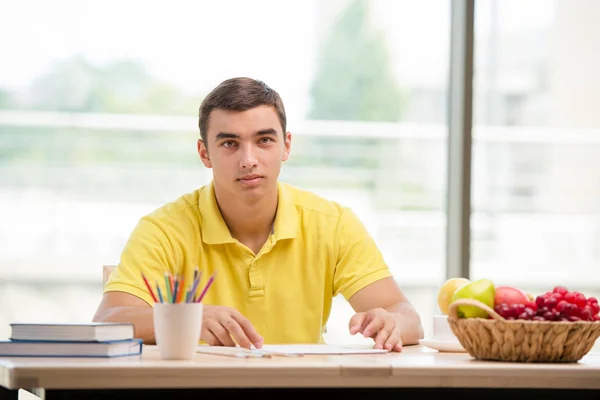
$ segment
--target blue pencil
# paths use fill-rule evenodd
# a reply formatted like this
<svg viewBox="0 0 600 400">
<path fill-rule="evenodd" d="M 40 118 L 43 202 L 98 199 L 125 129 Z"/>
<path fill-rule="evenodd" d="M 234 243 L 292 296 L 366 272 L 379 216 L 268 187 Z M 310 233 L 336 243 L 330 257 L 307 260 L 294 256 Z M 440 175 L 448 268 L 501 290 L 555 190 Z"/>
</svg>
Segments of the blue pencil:
<svg viewBox="0 0 600 400">
<path fill-rule="evenodd" d="M 156 289 L 157 287 L 157 291 L 158 297 L 160 303 L 163 303 L 163 299 L 161 291 L 159 286 L 157 282 Z"/>
<path fill-rule="evenodd" d="M 176 303 L 177 302 L 177 298 L 179 286 L 179 277 L 177 276 L 175 276 L 174 281 L 174 286 L 172 298 L 172 303 Z"/>
</svg>

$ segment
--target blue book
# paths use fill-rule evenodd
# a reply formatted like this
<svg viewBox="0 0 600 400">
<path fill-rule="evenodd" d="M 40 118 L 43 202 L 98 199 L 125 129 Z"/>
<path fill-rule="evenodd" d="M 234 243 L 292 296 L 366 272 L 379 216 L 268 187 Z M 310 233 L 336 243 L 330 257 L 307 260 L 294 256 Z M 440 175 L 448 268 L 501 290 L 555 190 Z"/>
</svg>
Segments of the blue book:
<svg viewBox="0 0 600 400">
<path fill-rule="evenodd" d="M 135 339 L 99 342 L 83 342 L 77 341 L 73 342 L 61 341 L 31 341 L 23 340 L 15 341 L 11 340 L 5 341 L 0 341 L 0 356 L 7 357 L 112 357 L 116 357 L 138 355 L 142 353 L 142 339 Z"/>
</svg>

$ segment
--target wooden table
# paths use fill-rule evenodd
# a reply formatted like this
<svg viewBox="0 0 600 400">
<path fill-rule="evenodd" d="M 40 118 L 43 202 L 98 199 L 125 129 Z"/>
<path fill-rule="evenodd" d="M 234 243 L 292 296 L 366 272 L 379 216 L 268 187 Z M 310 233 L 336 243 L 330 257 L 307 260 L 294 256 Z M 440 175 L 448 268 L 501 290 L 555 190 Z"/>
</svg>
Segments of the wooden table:
<svg viewBox="0 0 600 400">
<path fill-rule="evenodd" d="M 145 346 L 142 356 L 110 359 L 70 358 L 0 358 L 0 399 L 16 397 L 16 389 L 24 388 L 48 399 L 139 398 L 146 399 L 178 397 L 199 399 L 198 395 L 256 394 L 263 398 L 278 398 L 295 393 L 305 396 L 321 394 L 363 399 L 372 396 L 400 399 L 429 395 L 440 396 L 459 395 L 461 400 L 473 398 L 488 400 L 495 398 L 534 398 L 540 395 L 545 399 L 560 398 L 600 398 L 600 353 L 589 353 L 577 364 L 532 364 L 476 361 L 466 353 L 442 353 L 419 346 L 405 347 L 401 353 L 361 355 L 307 355 L 300 357 L 277 357 L 262 359 L 246 359 L 204 354 L 198 354 L 190 361 L 161 360 L 155 346 Z"/>
</svg>

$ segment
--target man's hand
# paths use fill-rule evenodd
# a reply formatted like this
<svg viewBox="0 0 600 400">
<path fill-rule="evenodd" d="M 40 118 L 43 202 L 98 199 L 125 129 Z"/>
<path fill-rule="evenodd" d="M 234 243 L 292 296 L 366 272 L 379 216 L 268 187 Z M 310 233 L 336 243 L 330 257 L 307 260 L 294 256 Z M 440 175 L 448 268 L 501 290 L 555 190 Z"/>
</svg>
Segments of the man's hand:
<svg viewBox="0 0 600 400">
<path fill-rule="evenodd" d="M 374 348 L 379 349 L 385 349 L 393 351 L 401 351 L 402 347 L 401 337 L 401 333 L 395 318 L 390 312 L 382 308 L 376 308 L 355 314 L 350 320 L 349 325 L 350 334 L 354 335 L 360 333 L 364 336 L 374 339 L 375 343 Z"/>
<path fill-rule="evenodd" d="M 257 348 L 261 348 L 264 340 L 257 332 L 250 321 L 239 312 L 233 308 L 224 306 L 218 306 L 204 305 L 203 310 L 203 318 L 201 338 L 209 345 L 220 346 L 236 346 L 236 343 L 245 348 L 251 348 L 252 345 Z"/>
</svg>

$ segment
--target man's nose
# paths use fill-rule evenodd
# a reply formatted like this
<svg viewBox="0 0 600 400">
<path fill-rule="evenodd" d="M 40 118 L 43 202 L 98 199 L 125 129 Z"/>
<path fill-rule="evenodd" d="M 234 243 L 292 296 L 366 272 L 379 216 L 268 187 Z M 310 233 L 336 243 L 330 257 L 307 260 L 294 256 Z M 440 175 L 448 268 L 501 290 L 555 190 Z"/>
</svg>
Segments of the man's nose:
<svg viewBox="0 0 600 400">
<path fill-rule="evenodd" d="M 240 166 L 244 169 L 251 169 L 257 166 L 256 150 L 253 145 L 247 144 L 241 147 L 241 155 Z"/>
</svg>

